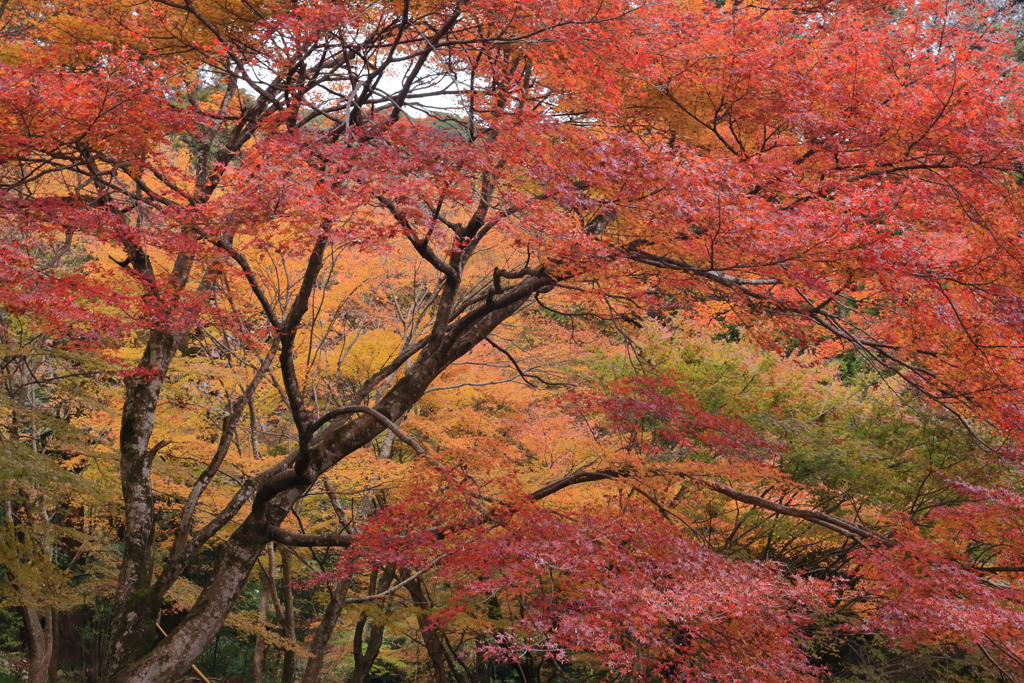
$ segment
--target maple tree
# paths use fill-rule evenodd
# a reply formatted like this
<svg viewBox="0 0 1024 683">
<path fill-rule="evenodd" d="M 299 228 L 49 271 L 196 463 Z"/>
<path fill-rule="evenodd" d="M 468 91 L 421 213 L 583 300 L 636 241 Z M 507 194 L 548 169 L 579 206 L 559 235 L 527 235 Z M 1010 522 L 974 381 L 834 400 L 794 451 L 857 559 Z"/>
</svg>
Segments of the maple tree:
<svg viewBox="0 0 1024 683">
<path fill-rule="evenodd" d="M 524 606 L 499 632 L 477 614 L 478 652 L 493 658 L 589 656 L 617 675 L 683 680 L 811 680 L 822 671 L 806 654 L 813 621 L 843 601 L 837 574 L 853 576 L 876 606 L 850 618 L 894 641 L 976 646 L 1003 675 L 1020 664 L 1018 493 L 1013 475 L 1021 421 L 1021 75 L 1013 56 L 1012 9 L 970 3 L 704 3 L 471 1 L 385 3 L 69 0 L 4 4 L 0 115 L 4 345 L 25 331 L 35 348 L 10 351 L 10 368 L 23 374 L 47 348 L 47 373 L 86 368 L 97 388 L 124 385 L 112 420 L 96 407 L 71 420 L 55 397 L 43 406 L 94 441 L 116 445 L 122 511 L 111 534 L 120 545 L 98 678 L 107 681 L 170 681 L 187 669 L 223 628 L 267 547 L 346 548 L 330 576 L 330 600 L 313 639 L 322 652 L 357 584 L 370 583 L 368 601 L 408 592 L 436 681 L 445 680 L 444 624 L 428 617 L 432 577 L 444 586 L 446 609 L 467 611 L 481 596 L 502 594 Z M 802 443 L 803 461 L 785 456 L 770 412 L 719 386 L 663 362 L 593 387 L 594 367 L 562 361 L 566 383 L 523 361 L 545 335 L 605 356 L 615 327 L 649 318 L 665 324 L 692 307 L 707 309 L 766 346 L 814 349 L 821 363 L 839 352 L 857 351 L 883 376 L 950 412 L 979 444 L 963 466 L 932 467 L 944 495 L 918 493 L 908 508 L 862 496 L 810 458 L 824 443 Z M 715 514 L 701 537 L 682 523 L 720 499 L 750 513 L 802 521 L 832 534 L 814 547 L 842 555 L 842 569 L 802 578 L 796 565 L 824 561 L 779 554 L 781 565 L 730 558 Z M 542 419 L 567 435 L 559 447 L 503 426 L 472 400 L 453 413 L 431 397 L 513 383 L 587 385 L 554 417 L 520 398 L 526 420 Z M 262 580 L 289 641 L 296 638 L 291 551 L 283 553 L 281 595 L 271 567 Z M 10 443 L 38 455 L 36 425 L 20 426 L 40 406 L 12 379 Z M 26 488 L 4 534 L 24 544 L 44 492 Z M 175 601 L 185 609 L 165 638 L 156 633 L 164 606 Z M 217 560 L 200 587 L 185 580 L 210 555 Z M 977 460 L 1012 468 L 1000 477 L 969 466 Z M 747 548 L 774 560 L 771 535 Z M 297 675 L 294 647 L 284 663 L 285 679 Z M 576 317 L 604 322 L 576 331 Z M 331 505 L 305 502 L 322 491 Z"/>
</svg>

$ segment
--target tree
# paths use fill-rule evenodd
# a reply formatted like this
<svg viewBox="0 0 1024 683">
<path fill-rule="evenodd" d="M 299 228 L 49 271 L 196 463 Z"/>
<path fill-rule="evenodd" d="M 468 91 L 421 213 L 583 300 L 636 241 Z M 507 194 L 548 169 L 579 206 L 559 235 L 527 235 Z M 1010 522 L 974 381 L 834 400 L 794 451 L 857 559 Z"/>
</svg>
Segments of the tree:
<svg viewBox="0 0 1024 683">
<path fill-rule="evenodd" d="M 556 288 L 575 287 L 581 302 L 635 301 L 659 315 L 686 300 L 723 302 L 764 343 L 810 345 L 828 335 L 957 415 L 981 437 L 996 435 L 990 457 L 1014 455 L 1020 414 L 1020 80 L 1004 15 L 985 5 L 779 2 L 762 7 L 607 2 L 299 3 L 172 2 L 117 3 L 83 1 L 5 6 L 0 141 L 6 219 L 1 304 L 7 315 L 26 317 L 60 346 L 99 355 L 136 344 L 135 360 L 123 363 L 118 438 L 123 545 L 101 678 L 119 681 L 170 681 L 195 660 L 224 624 L 267 542 L 299 547 L 362 547 L 361 561 L 408 570 L 398 587 L 470 537 L 481 549 L 447 572 L 471 592 L 482 558 L 507 557 L 529 567 L 547 544 L 556 558 L 587 548 L 592 561 L 532 617 L 544 647 L 592 651 L 627 674 L 795 679 L 812 676 L 798 628 L 833 589 L 711 554 L 666 522 L 645 522 L 632 503 L 620 505 L 617 529 L 601 523 L 606 507 L 593 506 L 568 525 L 539 504 L 568 487 L 601 481 L 693 476 L 626 449 L 526 488 L 521 480 L 480 484 L 469 469 L 422 445 L 399 425 L 455 363 L 490 347 L 527 380 L 530 374 L 493 335 Z M 917 634 L 893 615 L 955 576 L 1002 616 L 980 638 L 1015 634 L 1016 584 L 985 579 L 1016 553 L 1007 527 L 973 524 L 982 536 L 943 549 L 880 518 L 876 526 L 774 501 L 702 478 L 717 495 L 811 522 L 876 549 L 863 561 L 885 567 L 929 557 L 878 617 L 882 629 Z M 420 481 L 339 533 L 310 534 L 286 521 L 308 491 L 377 439 L 406 450 Z M 312 352 L 339 355 L 359 325 L 339 269 L 362 258 L 372 288 L 388 284 L 380 254 L 420 261 L 418 285 L 394 296 L 400 333 L 380 333 L 362 371 L 317 376 Z M 720 452 L 759 447 L 746 429 L 663 385 L 624 387 L 626 405 L 673 422 L 669 453 L 708 447 Z M 158 644 L 155 628 L 163 604 L 191 562 L 216 545 L 217 567 L 180 623 Z M 259 444 L 255 398 L 269 382 L 280 393 L 283 409 L 264 416 L 283 426 L 270 443 Z M 98 257 L 69 273 L 48 270 L 38 256 L 68 240 Z M 167 394 L 176 385 L 206 412 L 191 442 L 176 436 L 184 419 Z M 1009 491 L 972 489 L 976 514 L 1017 505 Z M 697 591 L 674 593 L 688 575 L 730 607 L 722 620 Z M 197 356 L 221 374 L 217 388 L 201 377 L 176 377 Z M 621 621 L 622 610 L 650 595 L 649 619 Z M 952 634 L 962 599 L 935 601 Z M 574 608 L 609 625 L 588 633 Z M 980 562 L 964 562 L 979 541 L 992 551 Z M 662 556 L 630 545 L 629 536 L 655 544 Z M 237 435 L 247 417 L 252 438 L 245 452 Z M 752 661 L 736 644 L 770 647 Z M 521 575 L 507 587 L 525 591 L 538 579 Z M 602 602 L 608 580 L 620 589 L 618 602 Z M 624 534 L 622 543 L 593 543 L 605 533 Z M 629 655 L 635 642 L 652 644 L 643 656 Z"/>
<path fill-rule="evenodd" d="M 54 340 L 22 315 L 4 315 L 2 347 L 3 409 L 9 416 L 2 439 L 3 521 L 0 533 L 0 555 L 4 569 L 2 587 L 5 600 L 17 606 L 26 633 L 30 680 L 55 680 L 59 638 L 58 625 L 61 612 L 93 595 L 97 584 L 110 579 L 111 564 L 101 559 L 85 567 L 81 557 L 97 553 L 101 558 L 106 545 L 110 543 L 109 519 L 117 514 L 110 504 L 110 487 L 96 476 L 96 470 L 86 473 L 86 462 L 113 467 L 109 443 L 98 442 L 83 416 L 101 417 L 104 411 L 96 409 L 100 393 L 88 381 L 109 372 L 109 363 L 96 364 L 95 357 L 54 346 Z M 43 253 L 40 262 L 46 270 L 65 268 L 76 259 L 66 243 L 54 253 Z"/>
</svg>

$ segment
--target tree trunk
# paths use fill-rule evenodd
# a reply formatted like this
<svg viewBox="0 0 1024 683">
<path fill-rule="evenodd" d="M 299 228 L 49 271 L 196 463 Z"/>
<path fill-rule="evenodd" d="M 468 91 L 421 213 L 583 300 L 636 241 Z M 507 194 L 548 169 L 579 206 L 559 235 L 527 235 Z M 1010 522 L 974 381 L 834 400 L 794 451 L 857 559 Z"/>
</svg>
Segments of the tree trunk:
<svg viewBox="0 0 1024 683">
<path fill-rule="evenodd" d="M 182 623 L 153 649 L 120 672 L 113 680 L 119 683 L 171 683 L 198 658 L 217 634 L 231 610 L 265 543 L 265 521 L 250 516 L 235 532 L 224 548 L 211 580 Z M 272 520 L 277 524 L 285 515 L 287 508 Z"/>
<path fill-rule="evenodd" d="M 313 656 L 308 659 L 301 683 L 318 683 L 325 655 L 338 622 L 342 616 L 349 585 L 349 581 L 337 581 L 332 588 L 332 594 L 313 639 L 310 649 Z"/>
<path fill-rule="evenodd" d="M 38 610 L 24 603 L 20 609 L 28 636 L 27 641 L 29 661 L 28 665 L 28 683 L 48 683 L 51 679 L 51 667 L 56 675 L 55 657 L 56 651 L 54 638 L 56 610 L 48 610 L 48 617 L 42 617 Z"/>
<path fill-rule="evenodd" d="M 257 636 L 254 648 L 253 661 L 253 683 L 263 683 L 263 667 L 267 649 L 266 642 L 261 636 Z M 260 600 L 258 616 L 258 623 L 260 627 L 265 628 L 267 624 L 267 617 L 266 613 L 268 608 L 269 594 L 264 586 L 260 593 Z"/>
<path fill-rule="evenodd" d="M 161 602 L 152 592 L 155 544 L 154 499 L 151 478 L 151 465 L 159 447 L 149 448 L 155 422 L 155 415 L 164 377 L 178 348 L 180 338 L 157 331 L 151 331 L 149 341 L 138 367 L 138 376 L 127 378 L 119 441 L 120 447 L 120 474 L 125 511 L 124 534 L 124 549 L 118 581 L 113 600 L 113 615 L 101 673 L 103 680 L 111 679 L 121 670 L 150 651 L 156 638 L 156 625 Z"/>
<path fill-rule="evenodd" d="M 363 636 L 367 619 L 364 614 L 357 624 L 353 637 L 353 643 L 352 652 L 354 664 L 354 670 L 350 683 L 362 683 L 366 680 L 379 653 L 382 644 L 385 627 L 381 620 L 376 619 L 372 622 L 369 635 L 365 642 L 366 648 L 364 652 Z M 375 570 L 371 575 L 368 587 L 369 594 L 375 594 L 388 590 L 396 578 L 393 565 L 380 572 Z M 393 602 L 393 596 L 388 596 L 383 610 L 385 617 L 391 614 Z"/>
<path fill-rule="evenodd" d="M 417 608 L 417 621 L 423 636 L 425 648 L 432 665 L 435 683 L 447 683 L 447 671 L 445 655 L 443 645 L 435 626 L 430 623 L 428 611 L 431 606 L 421 581 L 418 579 L 407 585 L 414 604 Z"/>
<path fill-rule="evenodd" d="M 364 615 L 358 622 L 353 639 L 353 651 L 354 669 L 349 683 L 365 683 L 380 650 L 382 643 L 385 628 L 383 624 L 374 621 L 371 626 L 369 635 L 365 642 L 365 652 L 363 648 L 363 633 L 367 619 Z"/>
<path fill-rule="evenodd" d="M 59 670 L 60 641 L 59 636 L 59 616 L 58 611 L 54 608 L 50 608 L 47 623 L 50 634 L 51 651 L 48 670 L 48 677 L 49 683 L 57 683 Z"/>
<path fill-rule="evenodd" d="M 294 606 L 292 586 L 292 575 L 291 571 L 292 561 L 291 552 L 286 548 L 282 548 L 282 556 L 281 560 L 282 570 L 282 600 L 284 612 L 284 620 L 283 624 L 286 637 L 293 643 L 296 639 L 294 623 Z M 282 669 L 282 683 L 294 683 L 295 679 L 297 655 L 293 649 L 288 649 L 284 654 Z"/>
<path fill-rule="evenodd" d="M 268 596 L 273 607 L 276 622 L 282 629 L 286 637 L 294 640 L 294 628 L 289 628 L 287 624 L 295 622 L 293 614 L 289 617 L 289 612 L 281 596 L 286 594 L 284 588 L 290 585 L 290 556 L 286 547 L 281 550 L 282 560 L 281 564 L 284 575 L 281 592 L 276 588 L 276 552 L 275 543 L 270 542 L 267 549 L 268 561 L 267 571 L 260 570 L 260 577 L 264 593 Z M 282 681 L 286 680 L 290 664 L 294 677 L 294 653 L 289 650 L 282 650 Z M 289 662 L 288 654 L 293 654 L 292 662 Z"/>
<path fill-rule="evenodd" d="M 472 677 L 473 683 L 490 683 L 490 677 L 486 661 L 481 653 L 477 652 L 474 656 L 474 666 L 472 670 Z"/>
</svg>

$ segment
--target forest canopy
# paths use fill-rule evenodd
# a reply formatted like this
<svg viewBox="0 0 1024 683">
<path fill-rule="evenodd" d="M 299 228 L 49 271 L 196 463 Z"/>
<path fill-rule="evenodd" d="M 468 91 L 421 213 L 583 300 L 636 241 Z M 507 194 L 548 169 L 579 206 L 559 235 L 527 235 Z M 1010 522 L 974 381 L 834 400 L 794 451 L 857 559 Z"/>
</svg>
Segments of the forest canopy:
<svg viewBox="0 0 1024 683">
<path fill-rule="evenodd" d="M 190 676 L 261 681 L 496 681 L 1024 681 L 1024 259 L 1024 136 L 1019 3 L 989 2 L 549 0 L 2 0 L 0 7 L 0 639 L 4 675 L 119 683 L 168 683 Z"/>
</svg>

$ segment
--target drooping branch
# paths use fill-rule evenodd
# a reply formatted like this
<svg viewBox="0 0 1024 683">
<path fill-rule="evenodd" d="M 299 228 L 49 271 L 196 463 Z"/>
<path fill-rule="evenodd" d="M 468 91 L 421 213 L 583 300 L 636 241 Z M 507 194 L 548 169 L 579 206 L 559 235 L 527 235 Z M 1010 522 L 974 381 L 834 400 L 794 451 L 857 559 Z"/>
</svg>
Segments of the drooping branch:
<svg viewBox="0 0 1024 683">
<path fill-rule="evenodd" d="M 887 547 L 896 546 L 896 541 L 863 526 L 835 516 L 814 510 L 781 504 L 756 495 L 744 493 L 723 484 L 694 476 L 687 478 L 709 489 L 739 502 L 787 516 L 805 520 L 833 531 L 849 538 L 860 541 L 871 540 L 876 541 Z"/>
<path fill-rule="evenodd" d="M 745 288 L 752 286 L 767 286 L 778 285 L 782 282 L 774 278 L 745 278 L 732 275 L 720 270 L 699 267 L 679 259 L 650 253 L 636 246 L 628 245 L 625 250 L 626 257 L 636 262 L 661 268 L 680 271 L 695 275 L 729 287 L 738 288 L 746 295 L 759 299 L 767 298 L 766 295 Z"/>
<path fill-rule="evenodd" d="M 616 479 L 628 476 L 632 471 L 628 468 L 609 468 L 600 470 L 579 470 L 552 481 L 531 493 L 530 498 L 536 501 L 541 500 L 568 487 L 583 483 Z"/>
<path fill-rule="evenodd" d="M 408 445 L 419 455 L 424 455 L 426 451 L 420 444 L 410 437 L 385 415 L 375 409 L 368 406 L 353 405 L 331 410 L 309 425 L 305 433 L 309 439 L 321 428 L 338 417 L 348 414 L 364 413 L 372 416 L 391 431 L 401 440 Z"/>
<path fill-rule="evenodd" d="M 505 349 L 492 340 L 489 336 L 485 340 L 488 344 L 497 350 L 509 360 L 518 374 L 522 379 L 524 383 L 532 387 L 536 386 L 530 380 L 529 376 L 526 375 L 514 357 Z M 534 378 L 539 379 L 534 376 Z"/>
<path fill-rule="evenodd" d="M 786 505 L 758 496 L 741 492 L 723 484 L 692 475 L 683 475 L 687 479 L 736 501 L 782 515 L 806 520 L 857 541 L 874 540 L 890 548 L 897 544 L 894 540 L 868 528 L 836 516 L 814 510 Z M 635 469 L 627 467 L 594 470 L 579 470 L 551 482 L 533 492 L 530 497 L 535 500 L 540 500 L 563 489 L 580 483 L 627 478 L 636 474 Z M 672 472 L 664 472 L 668 476 L 673 476 Z"/>
</svg>

